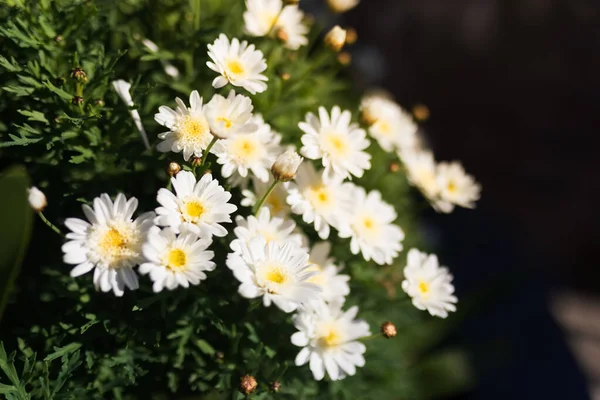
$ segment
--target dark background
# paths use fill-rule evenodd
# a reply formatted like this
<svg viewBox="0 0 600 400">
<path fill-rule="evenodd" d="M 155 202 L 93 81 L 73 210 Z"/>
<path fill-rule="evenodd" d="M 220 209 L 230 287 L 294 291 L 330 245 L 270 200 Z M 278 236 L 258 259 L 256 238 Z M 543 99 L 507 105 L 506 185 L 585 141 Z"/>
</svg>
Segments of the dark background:
<svg viewBox="0 0 600 400">
<path fill-rule="evenodd" d="M 360 42 L 351 48 L 355 77 L 365 88 L 380 87 L 389 90 L 406 109 L 422 102 L 430 108 L 431 118 L 422 126 L 438 160 L 458 160 L 483 184 L 482 198 L 476 211 L 460 210 L 449 216 L 426 213 L 425 231 L 438 246 L 441 259 L 454 271 L 458 295 L 476 305 L 453 339 L 469 348 L 479 385 L 458 398 L 481 399 L 587 399 L 590 385 L 567 343 L 566 327 L 556 323 L 549 307 L 555 293 L 567 290 L 592 296 L 600 292 L 600 269 L 597 264 L 600 239 L 600 219 L 596 205 L 600 192 L 600 158 L 594 145 L 600 122 L 600 54 L 600 1 L 583 0 L 363 0 L 357 8 L 342 16 L 333 16 L 318 8 L 315 1 L 308 0 L 303 3 L 332 23 L 356 27 Z"/>
</svg>

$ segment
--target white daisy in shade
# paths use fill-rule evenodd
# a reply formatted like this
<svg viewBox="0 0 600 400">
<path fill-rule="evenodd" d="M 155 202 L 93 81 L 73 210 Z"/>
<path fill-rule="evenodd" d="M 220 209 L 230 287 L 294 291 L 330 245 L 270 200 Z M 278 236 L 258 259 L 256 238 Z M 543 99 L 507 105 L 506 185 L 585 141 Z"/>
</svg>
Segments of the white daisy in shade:
<svg viewBox="0 0 600 400">
<path fill-rule="evenodd" d="M 123 194 L 118 194 L 114 203 L 106 193 L 93 200 L 93 208 L 83 204 L 83 212 L 89 222 L 76 218 L 66 218 L 65 225 L 72 231 L 65 236 L 70 240 L 62 246 L 63 255 L 63 261 L 68 264 L 77 264 L 70 273 L 73 278 L 89 272 L 94 269 L 93 281 L 96 289 L 105 292 L 112 290 L 116 296 L 123 296 L 125 287 L 134 290 L 138 288 L 138 277 L 132 268 L 144 260 L 141 254 L 141 248 L 152 225 L 155 214 L 151 212 L 145 213 L 133 221 L 132 217 L 138 206 L 138 201 L 135 197 L 128 200 Z"/>
<path fill-rule="evenodd" d="M 299 167 L 295 182 L 289 182 L 287 202 L 291 207 L 293 213 L 301 215 L 305 223 L 314 223 L 314 227 L 321 239 L 328 239 L 330 232 L 331 225 L 339 230 L 346 230 L 354 199 L 349 196 L 348 185 L 342 184 L 342 180 L 338 178 L 326 183 L 322 171 L 317 172 L 311 162 L 303 162 Z"/>
<path fill-rule="evenodd" d="M 246 218 L 239 216 L 236 219 L 237 227 L 233 229 L 236 237 L 230 244 L 231 249 L 236 252 L 241 252 L 243 246 L 247 245 L 250 240 L 256 237 L 263 237 L 267 243 L 274 242 L 280 244 L 290 241 L 294 243 L 297 247 L 301 247 L 303 242 L 301 234 L 295 233 L 296 225 L 293 220 L 276 217 L 271 217 L 269 208 L 263 206 L 256 217 L 251 215 Z"/>
<path fill-rule="evenodd" d="M 220 224 L 232 222 L 229 215 L 237 210 L 236 206 L 228 202 L 231 198 L 231 193 L 227 192 L 210 174 L 206 174 L 197 182 L 193 174 L 187 171 L 182 171 L 170 179 L 176 194 L 162 187 L 158 192 L 157 201 L 161 206 L 156 209 L 157 216 L 155 220 L 156 225 L 172 227 L 175 232 L 191 231 L 199 236 L 208 237 L 214 235 L 220 237 L 224 236 L 229 232 Z"/>
<path fill-rule="evenodd" d="M 334 260 L 328 256 L 332 245 L 328 242 L 319 242 L 314 245 L 310 252 L 309 263 L 313 265 L 308 269 L 319 273 L 308 280 L 318 285 L 323 289 L 322 300 L 329 302 L 337 301 L 343 303 L 345 298 L 350 292 L 348 282 L 351 278 L 347 275 L 343 275 L 339 274 L 342 268 L 336 266 Z"/>
<path fill-rule="evenodd" d="M 226 139 L 238 134 L 245 134 L 254 132 L 258 127 L 252 120 L 252 114 L 253 108 L 252 101 L 247 97 L 240 94 L 236 95 L 235 91 L 231 90 L 227 98 L 216 93 L 205 107 L 205 115 L 209 124 L 212 134 L 221 139 Z"/>
<path fill-rule="evenodd" d="M 361 103 L 361 108 L 362 118 L 369 126 L 368 130 L 370 135 L 377 140 L 378 144 L 386 151 L 390 152 L 398 150 L 411 149 L 416 147 L 418 143 L 418 138 L 417 134 L 418 128 L 411 115 L 404 110 L 396 103 L 392 100 L 380 94 L 365 96 Z"/>
<path fill-rule="evenodd" d="M 380 191 L 374 190 L 367 193 L 364 188 L 353 185 L 351 197 L 353 201 L 353 208 L 349 221 L 349 229 L 340 231 L 338 236 L 346 238 L 351 237 L 350 249 L 353 254 L 361 252 L 366 261 L 372 260 L 381 265 L 386 264 L 391 264 L 393 260 L 403 248 L 402 243 L 404 232 L 392 222 L 398 217 L 393 207 L 382 200 Z"/>
<path fill-rule="evenodd" d="M 262 297 L 264 306 L 268 306 L 272 303 L 285 312 L 292 312 L 300 306 L 320 296 L 321 290 L 318 285 L 308 282 L 315 272 L 307 272 L 309 255 L 298 247 L 296 243 L 289 241 L 281 245 L 275 242 L 267 243 L 263 237 L 258 237 L 249 241 L 248 246 L 242 246 L 241 252 L 229 253 L 226 264 L 233 271 L 234 275 L 241 283 L 238 291 L 243 297 L 250 298 Z"/>
<path fill-rule="evenodd" d="M 192 155 L 198 157 L 202 157 L 203 151 L 207 148 L 213 137 L 210 131 L 210 127 L 203 111 L 203 100 L 199 95 L 198 91 L 194 90 L 190 95 L 190 108 L 180 99 L 176 97 L 177 109 L 174 110 L 167 106 L 160 106 L 159 111 L 155 116 L 155 121 L 169 129 L 169 131 L 157 135 L 163 141 L 157 145 L 157 149 L 162 152 L 183 152 L 184 159 L 188 161 Z"/>
<path fill-rule="evenodd" d="M 201 239 L 195 234 L 191 232 L 182 233 L 178 237 L 172 228 L 161 229 L 155 226 L 150 229 L 147 241 L 141 249 L 147 262 L 140 265 L 139 270 L 140 274 L 148 274 L 152 280 L 154 292 L 161 292 L 164 288 L 172 290 L 179 286 L 188 287 L 192 285 L 197 285 L 203 280 L 207 278 L 206 271 L 211 271 L 215 269 L 215 264 L 212 260 L 215 252 L 207 250 L 212 242 L 210 239 Z"/>
<path fill-rule="evenodd" d="M 303 145 L 300 152 L 304 156 L 312 160 L 322 159 L 322 163 L 325 169 L 325 176 L 328 181 L 337 177 L 343 179 L 348 178 L 352 175 L 359 177 L 363 176 L 364 171 L 371 168 L 370 155 L 364 151 L 370 144 L 363 129 L 359 128 L 357 124 L 351 123 L 351 113 L 347 110 L 342 112 L 339 106 L 334 106 L 330 116 L 324 107 L 319 107 L 319 117 L 312 113 L 306 114 L 306 122 L 299 122 L 299 127 L 305 133 L 301 138 Z"/>
<path fill-rule="evenodd" d="M 287 183 L 279 183 L 266 199 L 263 206 L 269 208 L 272 216 L 287 218 L 291 211 L 289 206 L 286 202 L 287 192 Z M 244 189 L 242 192 L 243 198 L 240 205 L 247 207 L 252 207 L 256 204 L 258 200 L 262 199 L 273 182 L 272 177 L 268 182 L 263 182 L 253 177 L 252 182 L 252 190 L 248 189 Z"/>
<path fill-rule="evenodd" d="M 459 162 L 447 163 L 443 162 L 438 164 L 437 169 L 437 182 L 440 199 L 451 204 L 451 206 L 441 211 L 446 212 L 450 212 L 453 208 L 452 204 L 467 208 L 474 208 L 476 201 L 480 199 L 481 186 L 475 181 L 473 177 L 467 174 Z"/>
<path fill-rule="evenodd" d="M 436 164 L 433 154 L 426 150 L 413 149 L 403 151 L 398 154 L 405 166 L 407 177 L 410 183 L 418 188 L 422 193 L 432 204 L 435 209 L 448 207 L 440 202 L 438 197 L 439 191 L 437 179 Z"/>
<path fill-rule="evenodd" d="M 447 268 L 439 266 L 437 255 L 428 255 L 416 249 L 411 249 L 408 253 L 407 264 L 404 270 L 405 279 L 402 283 L 402 288 L 412 299 L 413 305 L 420 310 L 427 310 L 431 315 L 446 318 L 449 311 L 456 311 L 455 303 L 459 300 L 453 295 L 454 287 L 451 282 L 453 278 Z"/>
<path fill-rule="evenodd" d="M 262 37 L 268 34 L 275 35 L 284 42 L 285 47 L 292 50 L 296 50 L 300 47 L 308 43 L 307 34 L 309 29 L 303 22 L 304 15 L 297 5 L 290 5 L 284 6 L 281 0 L 246 0 L 247 9 L 244 13 L 245 30 L 249 35 Z"/>
<path fill-rule="evenodd" d="M 356 372 L 356 367 L 362 367 L 366 364 L 363 355 L 366 350 L 366 346 L 358 340 L 370 335 L 369 325 L 364 321 L 355 319 L 358 312 L 358 307 L 354 306 L 344 313 L 341 308 L 341 303 L 333 303 L 327 304 L 321 301 L 302 309 L 293 318 L 294 324 L 298 331 L 291 336 L 291 342 L 295 345 L 302 348 L 295 360 L 295 364 L 299 366 L 309 363 L 314 379 L 323 380 L 326 371 L 331 380 L 340 380 L 348 375 L 353 376 Z"/>
<path fill-rule="evenodd" d="M 217 163 L 222 164 L 222 176 L 228 178 L 235 174 L 239 175 L 244 178 L 248 176 L 249 171 L 260 180 L 265 182 L 269 180 L 270 173 L 269 172 L 273 164 L 281 150 L 279 143 L 281 139 L 280 135 L 272 131 L 270 126 L 264 122 L 261 116 L 256 116 L 252 121 L 257 127 L 256 131 L 250 134 L 240 135 L 236 135 L 228 139 L 219 141 L 215 144 L 213 152 L 217 155 Z"/>
<path fill-rule="evenodd" d="M 247 41 L 240 42 L 237 38 L 232 38 L 231 43 L 225 34 L 221 34 L 217 40 L 212 44 L 208 45 L 208 54 L 212 61 L 207 62 L 207 66 L 214 71 L 220 74 L 212 83 L 213 87 L 218 88 L 225 86 L 228 82 L 237 87 L 242 87 L 252 94 L 260 93 L 266 91 L 268 78 L 261 73 L 266 70 L 267 65 L 262 52 L 256 49 L 254 45 L 249 45 Z"/>
</svg>

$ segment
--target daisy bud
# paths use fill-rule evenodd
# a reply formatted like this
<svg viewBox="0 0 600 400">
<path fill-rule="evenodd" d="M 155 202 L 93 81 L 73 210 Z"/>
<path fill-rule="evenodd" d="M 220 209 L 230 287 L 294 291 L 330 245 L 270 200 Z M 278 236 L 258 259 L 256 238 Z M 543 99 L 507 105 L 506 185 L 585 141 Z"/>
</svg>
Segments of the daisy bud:
<svg viewBox="0 0 600 400">
<path fill-rule="evenodd" d="M 430 112 L 427 106 L 422 104 L 418 104 L 413 107 L 412 111 L 414 116 L 418 121 L 423 122 L 428 120 L 430 115 Z"/>
<path fill-rule="evenodd" d="M 289 5 L 295 5 L 299 3 L 301 1 L 299 0 L 284 0 L 284 4 Z"/>
<path fill-rule="evenodd" d="M 327 0 L 327 2 L 329 6 L 332 11 L 338 13 L 342 13 L 347 11 L 353 8 L 358 4 L 360 0 Z"/>
<path fill-rule="evenodd" d="M 350 53 L 345 51 L 344 52 L 340 52 L 337 56 L 337 59 L 340 64 L 344 66 L 348 66 L 351 62 L 352 61 L 352 57 Z"/>
<path fill-rule="evenodd" d="M 41 212 L 47 205 L 47 200 L 45 194 L 36 187 L 32 187 L 28 189 L 28 201 L 32 209 L 36 212 Z"/>
<path fill-rule="evenodd" d="M 279 156 L 273 165 L 271 169 L 273 175 L 276 180 L 280 181 L 287 182 L 295 178 L 297 170 L 299 166 L 303 160 L 296 152 L 292 150 L 288 150 Z"/>
<path fill-rule="evenodd" d="M 281 386 L 280 382 L 276 381 L 271 383 L 270 387 L 273 392 L 279 392 L 281 388 Z"/>
<path fill-rule="evenodd" d="M 325 45 L 333 51 L 338 52 L 342 49 L 346 41 L 346 30 L 342 29 L 339 25 L 334 26 L 326 35 L 324 39 Z"/>
<path fill-rule="evenodd" d="M 104 107 L 105 105 L 105 103 L 103 99 L 97 99 L 94 101 L 94 105 L 100 107 Z"/>
<path fill-rule="evenodd" d="M 258 385 L 256 380 L 253 376 L 249 375 L 245 375 L 241 377 L 240 382 L 240 390 L 242 394 L 248 395 L 254 392 L 256 389 Z"/>
<path fill-rule="evenodd" d="M 176 175 L 182 170 L 181 165 L 176 162 L 170 162 L 167 167 L 167 173 L 172 177 Z"/>
<path fill-rule="evenodd" d="M 392 338 L 396 336 L 397 335 L 397 331 L 395 325 L 388 321 L 385 321 L 381 326 L 381 331 L 382 335 L 386 338 Z"/>
<path fill-rule="evenodd" d="M 389 171 L 393 173 L 398 172 L 400 169 L 400 165 L 398 162 L 394 161 L 395 162 L 391 162 L 388 167 Z"/>
<path fill-rule="evenodd" d="M 200 157 L 192 157 L 191 160 L 191 165 L 194 167 L 198 167 L 200 166 L 202 162 L 202 158 Z"/>
<path fill-rule="evenodd" d="M 79 105 L 83 103 L 84 101 L 83 97 L 79 96 L 74 96 L 71 101 L 72 104 L 75 105 Z"/>
<path fill-rule="evenodd" d="M 346 40 L 346 44 L 352 45 L 352 44 L 356 43 L 356 42 L 358 39 L 357 31 L 353 28 L 349 28 L 347 29 Z"/>
<path fill-rule="evenodd" d="M 84 70 L 78 67 L 72 70 L 70 76 L 74 80 L 79 83 L 84 83 L 84 84 L 88 82 L 88 78 L 87 75 Z"/>
<path fill-rule="evenodd" d="M 287 81 L 291 78 L 291 75 L 289 73 L 285 72 L 281 74 L 281 76 L 282 80 Z"/>
</svg>

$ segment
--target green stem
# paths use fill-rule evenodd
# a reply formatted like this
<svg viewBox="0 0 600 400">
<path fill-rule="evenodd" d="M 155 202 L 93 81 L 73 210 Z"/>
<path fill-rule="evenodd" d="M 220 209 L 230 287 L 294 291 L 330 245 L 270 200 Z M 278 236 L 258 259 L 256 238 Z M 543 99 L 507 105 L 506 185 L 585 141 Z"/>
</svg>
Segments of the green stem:
<svg viewBox="0 0 600 400">
<path fill-rule="evenodd" d="M 39 211 L 41 212 L 38 212 L 39 217 L 41 218 L 44 223 L 48 226 L 55 232 L 61 236 L 63 236 L 63 234 L 58 227 L 57 227 L 53 224 L 44 216 L 43 212 Z"/>
<path fill-rule="evenodd" d="M 272 192 L 275 188 L 276 186 L 279 182 L 278 180 L 274 180 L 274 181 L 270 186 L 260 201 L 255 205 L 254 210 L 254 215 L 257 215 L 260 209 L 263 205 L 268 197 Z"/>
<path fill-rule="evenodd" d="M 212 148 L 219 138 L 218 139 L 215 135 L 211 141 L 206 149 L 203 154 L 202 160 L 200 166 L 204 166 L 205 163 L 207 159 L 209 153 Z"/>
<path fill-rule="evenodd" d="M 198 31 L 200 27 L 200 14 L 201 4 L 201 0 L 195 0 L 194 3 L 194 31 Z"/>
</svg>

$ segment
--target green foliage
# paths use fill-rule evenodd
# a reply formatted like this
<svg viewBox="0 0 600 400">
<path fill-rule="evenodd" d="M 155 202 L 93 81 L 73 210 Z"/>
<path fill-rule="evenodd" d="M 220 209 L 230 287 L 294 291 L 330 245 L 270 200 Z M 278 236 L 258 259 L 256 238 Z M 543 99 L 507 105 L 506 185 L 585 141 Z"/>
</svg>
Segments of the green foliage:
<svg viewBox="0 0 600 400">
<path fill-rule="evenodd" d="M 139 290 L 118 298 L 95 291 L 89 276 L 72 279 L 61 259 L 62 238 L 39 223 L 0 329 L 4 344 L 0 346 L 0 393 L 8 399 L 233 399 L 245 397 L 237 391 L 240 375 L 253 374 L 260 383 L 255 398 L 321 399 L 380 398 L 427 398 L 442 391 L 434 382 L 443 381 L 455 391 L 469 382 L 465 362 L 431 362 L 429 368 L 417 366 L 439 339 L 423 332 L 443 332 L 442 327 L 423 325 L 426 316 L 414 309 L 399 292 L 403 260 L 389 267 L 378 267 L 348 253 L 348 240 L 333 237 L 334 255 L 353 277 L 350 304 L 357 304 L 375 332 L 383 320 L 394 320 L 400 331 L 398 339 L 368 341 L 367 364 L 357 375 L 340 382 L 315 382 L 307 367 L 298 368 L 292 363 L 298 350 L 289 341 L 294 330 L 288 315 L 240 297 L 225 258 L 231 236 L 214 241 L 217 269 L 198 287 L 154 294 L 146 280 Z M 144 149 L 128 110 L 113 91 L 110 82 L 121 78 L 133 83 L 132 95 L 152 143 L 161 129 L 152 118 L 160 105 L 172 105 L 175 96 L 187 97 L 196 88 L 206 100 L 215 92 L 210 84 L 215 74 L 206 67 L 206 47 L 221 33 L 244 38 L 242 27 L 243 0 L 122 0 L 12 0 L 0 5 L 0 166 L 23 164 L 35 185 L 43 189 L 50 200 L 45 214 L 60 225 L 68 216 L 81 216 L 80 205 L 102 193 L 136 195 L 142 210 L 155 209 L 156 190 L 169 182 L 163 167 L 171 160 L 181 162 L 180 156 Z M 311 44 L 293 53 L 269 38 L 251 38 L 267 57 L 269 90 L 252 98 L 256 109 L 290 143 L 299 144 L 298 121 L 321 104 L 329 108 L 337 103 L 356 112 L 358 95 L 352 91 L 336 59 L 319 44 L 317 28 L 310 31 Z M 387 172 L 393 157 L 372 145 L 374 167 L 359 183 L 368 188 L 378 187 L 399 212 L 399 223 L 407 233 L 406 248 L 418 243 L 412 203 L 404 177 Z M 3 202 L 6 193 L 15 194 L 19 205 L 2 206 L 1 219 L 31 216 L 23 196 L 26 180 L 0 187 Z M 18 266 L 30 222 L 14 222 L 3 225 L 1 235 L 9 230 L 16 250 L 9 263 L 0 262 L 3 279 L 7 276 L 4 265 Z M 182 73 L 177 81 L 164 73 L 161 62 L 172 62 Z M 89 79 L 85 85 L 69 77 L 74 67 L 82 67 Z M 142 37 L 154 40 L 161 50 L 152 54 L 141 42 Z M 269 384 L 279 380 L 283 386 L 279 393 L 270 392 Z M 10 280 L 2 282 L 2 296 L 8 299 Z M 239 205 L 240 193 L 234 189 L 234 199 Z M 3 346 L 19 349 L 7 354 Z M 7 241 L 2 235 L 2 258 Z M 73 100 L 76 96 L 84 99 L 79 105 Z"/>
</svg>

